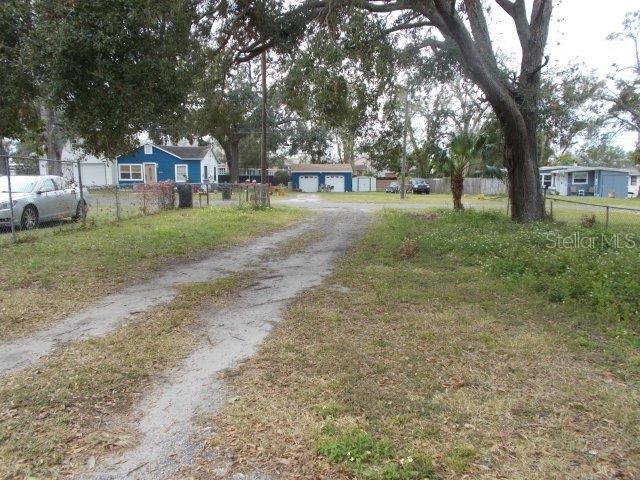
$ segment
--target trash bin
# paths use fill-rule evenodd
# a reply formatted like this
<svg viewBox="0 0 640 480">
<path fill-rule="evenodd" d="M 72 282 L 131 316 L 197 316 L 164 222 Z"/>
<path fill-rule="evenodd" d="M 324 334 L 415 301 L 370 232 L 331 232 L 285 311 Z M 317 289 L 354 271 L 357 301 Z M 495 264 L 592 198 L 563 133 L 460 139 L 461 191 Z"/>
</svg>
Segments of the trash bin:
<svg viewBox="0 0 640 480">
<path fill-rule="evenodd" d="M 220 186 L 220 187 L 222 194 L 222 199 L 225 200 L 231 200 L 232 193 L 232 189 L 231 185 L 225 184 Z"/>
<path fill-rule="evenodd" d="M 193 195 L 192 186 L 189 184 L 179 184 L 177 187 L 179 200 L 178 204 L 179 208 L 193 208 Z"/>
</svg>

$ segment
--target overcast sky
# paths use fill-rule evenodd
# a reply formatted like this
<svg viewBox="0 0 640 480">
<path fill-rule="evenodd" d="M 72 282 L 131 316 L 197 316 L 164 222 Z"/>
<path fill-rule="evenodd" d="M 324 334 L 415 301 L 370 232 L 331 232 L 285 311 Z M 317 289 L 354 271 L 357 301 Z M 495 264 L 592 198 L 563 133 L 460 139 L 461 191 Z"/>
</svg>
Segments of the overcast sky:
<svg viewBox="0 0 640 480">
<path fill-rule="evenodd" d="M 614 70 L 611 64 L 626 65 L 632 64 L 635 54 L 631 43 L 619 40 L 609 41 L 606 37 L 611 33 L 621 31 L 625 13 L 640 9 L 640 0 L 555 0 L 547 53 L 550 57 L 551 66 L 556 67 L 568 66 L 580 62 L 604 78 Z M 496 44 L 508 51 L 516 52 L 517 38 L 514 32 L 513 24 L 501 9 L 493 7 L 504 44 Z M 618 142 L 624 149 L 634 149 L 636 134 L 621 135 Z M 514 42 L 514 49 L 507 48 L 510 42 Z M 530 9 L 532 1 L 527 2 Z"/>
<path fill-rule="evenodd" d="M 606 39 L 610 33 L 622 30 L 622 24 L 625 14 L 631 11 L 640 9 L 640 2 L 636 0 L 562 0 L 555 8 L 552 32 L 550 36 L 548 52 L 554 61 L 565 64 L 578 60 L 605 75 L 610 72 L 612 63 L 629 64 L 633 61 L 634 55 L 631 43 L 620 41 L 610 41 Z"/>
</svg>

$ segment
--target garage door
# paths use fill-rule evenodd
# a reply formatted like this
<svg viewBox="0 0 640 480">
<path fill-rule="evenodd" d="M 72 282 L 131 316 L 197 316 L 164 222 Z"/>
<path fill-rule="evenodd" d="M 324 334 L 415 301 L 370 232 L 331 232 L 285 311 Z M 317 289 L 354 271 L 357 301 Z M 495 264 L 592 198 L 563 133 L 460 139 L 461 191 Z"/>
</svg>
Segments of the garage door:
<svg viewBox="0 0 640 480">
<path fill-rule="evenodd" d="M 103 186 L 107 185 L 107 172 L 106 165 L 102 164 L 94 164 L 82 163 L 82 183 L 88 187 L 95 186 Z"/>
<path fill-rule="evenodd" d="M 373 181 L 372 177 L 359 177 L 357 180 L 357 191 L 362 192 L 366 192 L 373 191 L 372 187 L 373 183 Z"/>
<path fill-rule="evenodd" d="M 325 175 L 325 186 L 332 186 L 334 192 L 345 192 L 345 179 L 343 175 Z"/>
<path fill-rule="evenodd" d="M 314 175 L 302 175 L 299 179 L 299 187 L 301 191 L 306 192 L 318 192 L 319 183 L 318 176 Z"/>
</svg>

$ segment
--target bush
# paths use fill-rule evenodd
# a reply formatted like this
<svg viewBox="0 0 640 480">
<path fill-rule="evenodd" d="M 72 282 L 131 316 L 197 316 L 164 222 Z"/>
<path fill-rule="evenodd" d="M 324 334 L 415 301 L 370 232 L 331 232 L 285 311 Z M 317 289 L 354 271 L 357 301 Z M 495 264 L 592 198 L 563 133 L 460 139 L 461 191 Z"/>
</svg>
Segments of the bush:
<svg viewBox="0 0 640 480">
<path fill-rule="evenodd" d="M 275 172 L 274 177 L 274 183 L 276 186 L 281 185 L 287 186 L 290 180 L 290 176 L 287 172 L 282 170 L 279 170 Z"/>
<path fill-rule="evenodd" d="M 135 191 L 143 194 L 147 208 L 152 207 L 163 210 L 166 209 L 171 209 L 175 207 L 175 183 L 170 181 L 165 181 L 152 184 L 140 184 L 135 187 Z"/>
</svg>

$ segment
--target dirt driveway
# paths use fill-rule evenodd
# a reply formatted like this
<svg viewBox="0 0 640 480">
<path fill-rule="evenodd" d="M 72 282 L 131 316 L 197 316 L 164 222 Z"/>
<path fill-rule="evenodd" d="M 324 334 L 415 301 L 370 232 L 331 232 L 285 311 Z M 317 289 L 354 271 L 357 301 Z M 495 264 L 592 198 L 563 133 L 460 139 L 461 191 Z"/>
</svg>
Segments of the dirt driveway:
<svg viewBox="0 0 640 480">
<path fill-rule="evenodd" d="M 137 440 L 133 447 L 113 457 L 98 457 L 80 473 L 79 478 L 117 479 L 124 478 L 169 478 L 179 470 L 189 466 L 199 448 L 190 441 L 199 432 L 197 417 L 217 410 L 225 398 L 224 386 L 217 374 L 251 355 L 281 317 L 281 312 L 305 290 L 318 286 L 332 271 L 337 260 L 354 244 L 373 222 L 373 217 L 366 209 L 343 205 L 336 207 L 315 205 L 316 214 L 303 220 L 292 228 L 259 238 L 247 245 L 214 252 L 196 262 L 170 267 L 151 280 L 106 297 L 99 303 L 29 336 L 0 344 L 0 374 L 14 374 L 31 365 L 45 364 L 68 346 L 81 346 L 85 340 L 108 336 L 144 313 L 164 308 L 180 296 L 182 287 L 239 275 L 248 279 L 241 291 L 234 294 L 226 304 L 207 308 L 199 314 L 197 342 L 189 356 L 171 371 L 158 370 L 138 403 L 126 415 L 108 416 L 100 421 L 117 423 L 120 428 L 132 432 Z"/>
</svg>

